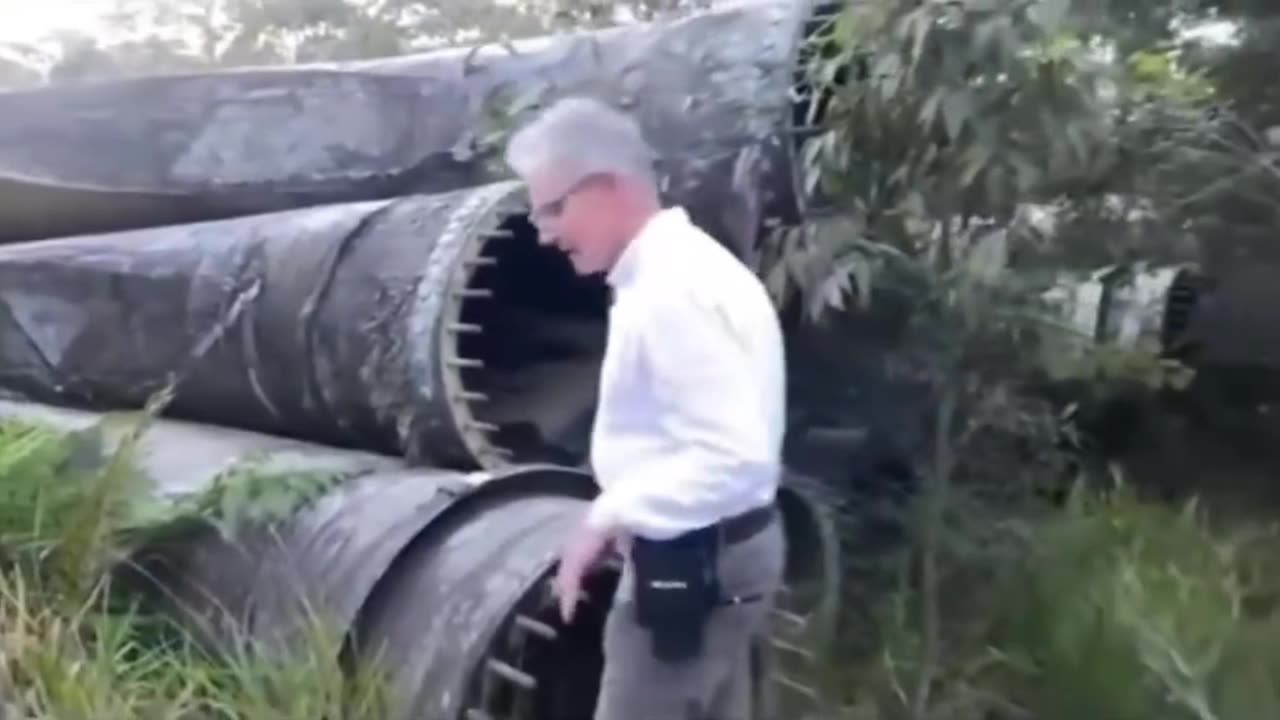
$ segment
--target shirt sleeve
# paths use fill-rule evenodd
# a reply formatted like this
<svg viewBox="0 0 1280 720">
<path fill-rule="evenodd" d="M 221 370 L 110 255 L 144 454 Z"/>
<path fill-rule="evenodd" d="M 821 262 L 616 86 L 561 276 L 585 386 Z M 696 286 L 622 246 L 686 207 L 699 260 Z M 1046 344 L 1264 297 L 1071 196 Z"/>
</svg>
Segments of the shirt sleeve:
<svg viewBox="0 0 1280 720">
<path fill-rule="evenodd" d="M 761 351 L 748 328 L 738 327 L 715 301 L 672 292 L 655 301 L 637 331 L 640 350 L 664 437 L 671 440 L 671 450 L 631 471 L 642 476 L 613 479 L 589 512 L 589 522 L 600 528 L 620 527 L 643 536 L 661 539 L 709 524 L 758 502 L 745 496 L 761 494 L 762 476 L 776 470 L 776 438 L 771 437 L 769 418 L 762 417 L 767 403 L 760 402 L 761 393 L 775 391 L 769 384 L 782 379 L 754 377 L 749 353 Z"/>
</svg>

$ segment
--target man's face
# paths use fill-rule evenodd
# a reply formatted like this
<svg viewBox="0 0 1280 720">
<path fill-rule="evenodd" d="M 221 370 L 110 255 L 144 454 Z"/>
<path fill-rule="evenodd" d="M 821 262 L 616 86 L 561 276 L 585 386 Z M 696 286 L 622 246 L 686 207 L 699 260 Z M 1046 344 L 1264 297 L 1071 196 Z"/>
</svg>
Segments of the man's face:
<svg viewBox="0 0 1280 720">
<path fill-rule="evenodd" d="M 617 247 L 613 208 L 613 185 L 609 178 L 597 175 L 567 182 L 552 171 L 530 178 L 527 182 L 532 210 L 532 219 L 539 229 L 541 243 L 553 245 L 566 254 L 578 274 L 586 275 L 608 271 L 616 259 Z"/>
</svg>

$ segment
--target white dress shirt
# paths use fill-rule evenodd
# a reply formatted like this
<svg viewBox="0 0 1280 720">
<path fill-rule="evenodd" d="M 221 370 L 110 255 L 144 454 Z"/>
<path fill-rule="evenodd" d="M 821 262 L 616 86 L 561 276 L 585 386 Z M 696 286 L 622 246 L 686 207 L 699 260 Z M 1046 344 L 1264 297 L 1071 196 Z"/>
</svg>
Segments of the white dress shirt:
<svg viewBox="0 0 1280 720">
<path fill-rule="evenodd" d="M 784 350 L 777 313 L 760 280 L 731 253 L 694 224 L 682 208 L 668 208 L 657 214 L 629 244 L 607 279 L 614 292 L 591 446 L 591 464 L 602 491 L 588 513 L 589 524 L 653 539 L 664 539 L 773 502 L 780 475 L 785 403 Z"/>
</svg>

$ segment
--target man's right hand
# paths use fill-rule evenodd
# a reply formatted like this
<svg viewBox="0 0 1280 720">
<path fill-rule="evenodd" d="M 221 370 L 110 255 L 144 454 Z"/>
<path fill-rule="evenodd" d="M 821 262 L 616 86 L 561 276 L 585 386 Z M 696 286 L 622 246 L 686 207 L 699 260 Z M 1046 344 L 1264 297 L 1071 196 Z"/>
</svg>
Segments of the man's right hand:
<svg viewBox="0 0 1280 720">
<path fill-rule="evenodd" d="M 582 592 L 582 581 L 587 573 L 603 555 L 613 538 L 613 534 L 582 522 L 574 531 L 561 552 L 554 586 L 559 602 L 561 618 L 566 625 L 571 622 Z"/>
</svg>

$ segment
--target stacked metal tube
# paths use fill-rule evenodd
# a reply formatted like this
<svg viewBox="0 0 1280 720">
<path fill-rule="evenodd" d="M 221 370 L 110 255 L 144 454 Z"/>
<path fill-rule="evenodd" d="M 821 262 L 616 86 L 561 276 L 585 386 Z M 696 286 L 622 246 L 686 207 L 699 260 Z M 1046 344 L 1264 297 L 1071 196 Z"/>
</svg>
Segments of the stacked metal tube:
<svg viewBox="0 0 1280 720">
<path fill-rule="evenodd" d="M 530 635 L 545 653 L 570 652 L 573 635 L 599 633 L 600 607 L 573 628 L 558 628 L 553 605 L 542 606 L 551 555 L 593 491 L 587 474 L 553 466 L 526 466 L 486 474 L 409 467 L 393 458 L 214 426 L 160 419 L 142 436 L 141 465 L 158 498 L 173 500 L 208 489 L 220 473 L 254 462 L 254 468 L 282 473 L 323 470 L 348 477 L 338 490 L 308 505 L 283 523 L 247 525 L 230 538 L 211 526 L 192 521 L 163 534 L 120 567 L 119 580 L 186 625 L 213 649 L 232 650 L 251 642 L 259 650 L 278 654 L 303 649 L 313 628 L 348 636 L 348 649 L 388 680 L 397 718 L 460 717 L 465 710 L 496 715 L 504 710 L 479 689 L 495 672 L 542 709 L 537 718 L 579 717 L 582 703 L 555 691 L 558 682 L 580 690 L 596 681 L 591 657 L 572 675 L 561 666 L 536 667 L 533 657 L 510 656 L 505 640 L 510 633 Z M 0 421 L 35 423 L 71 431 L 105 427 L 104 449 L 111 453 L 127 424 L 104 425 L 104 415 L 28 402 L 0 400 Z M 404 583 L 415 587 L 406 598 Z"/>
<path fill-rule="evenodd" d="M 582 462 L 603 334 L 603 287 L 574 281 L 538 246 L 515 185 L 485 139 L 560 95 L 589 92 L 634 112 L 655 147 L 669 202 L 684 205 L 720 239 L 745 253 L 767 222 L 795 222 L 803 211 L 792 85 L 817 4 L 774 1 L 739 5 L 675 21 L 485 47 L 344 64 L 130 79 L 0 94 L 0 241 L 20 241 L 0 251 L 0 386 L 43 400 L 99 407 L 135 406 L 172 379 L 178 383 L 173 412 L 178 416 L 402 455 L 416 462 L 452 467 L 491 467 L 524 459 Z M 529 292 L 488 313 L 486 274 L 512 288 L 541 273 L 573 289 L 548 322 Z M 494 234 L 511 234 L 502 257 L 486 254 Z M 530 353 L 545 359 L 534 366 L 516 367 Z M 514 398 L 536 398 L 528 414 Z"/>
<path fill-rule="evenodd" d="M 669 201 L 681 203 L 726 243 L 743 247 L 763 223 L 797 222 L 804 209 L 796 130 L 804 101 L 792 95 L 804 39 L 827 4 L 772 0 L 721 9 L 674 22 L 634 25 L 594 32 L 362 62 L 140 78 L 0 94 L 0 243 L 180 223 L 335 202 L 349 202 L 478 186 L 509 177 L 499 158 L 502 133 L 557 97 L 585 92 L 634 112 L 656 149 Z"/>
<path fill-rule="evenodd" d="M 508 182 L 436 195 L 324 206 L 186 225 L 0 246 L 0 386 L 43 401 L 102 408 L 139 406 L 171 382 L 177 383 L 171 413 L 182 417 L 403 456 L 418 464 L 468 469 L 533 460 L 580 461 L 603 339 L 606 295 L 599 279 L 577 280 L 566 261 L 552 249 L 538 247 L 523 219 L 523 191 Z M 521 372 L 543 383 L 521 383 Z"/>
</svg>

